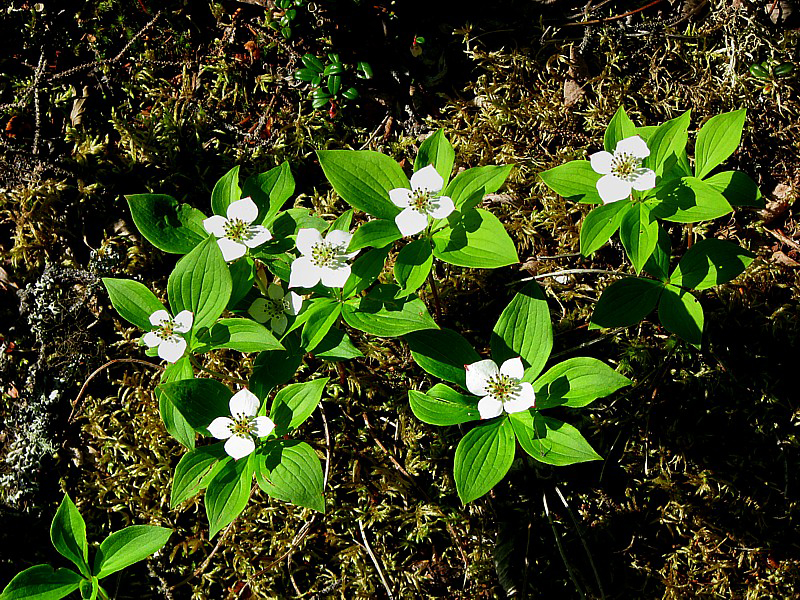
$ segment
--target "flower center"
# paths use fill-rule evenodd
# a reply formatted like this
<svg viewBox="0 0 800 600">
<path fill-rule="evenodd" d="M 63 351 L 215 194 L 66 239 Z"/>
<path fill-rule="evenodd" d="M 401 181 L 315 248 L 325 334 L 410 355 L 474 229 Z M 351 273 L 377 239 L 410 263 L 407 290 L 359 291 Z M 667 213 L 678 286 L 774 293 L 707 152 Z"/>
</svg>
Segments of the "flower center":
<svg viewBox="0 0 800 600">
<path fill-rule="evenodd" d="M 502 402 L 512 399 L 519 387 L 519 380 L 502 374 L 497 374 L 488 379 L 486 386 L 488 393 L 496 399 Z"/>
<path fill-rule="evenodd" d="M 339 249 L 338 247 L 325 241 L 317 242 L 312 248 L 311 253 L 311 261 L 318 267 L 323 267 L 336 268 L 341 259 Z"/>
<path fill-rule="evenodd" d="M 611 173 L 621 179 L 628 181 L 634 179 L 643 160 L 628 153 L 622 153 L 615 153 L 612 159 L 611 166 Z"/>
<path fill-rule="evenodd" d="M 247 437 L 252 435 L 255 429 L 255 417 L 240 414 L 238 415 L 232 415 L 232 419 L 233 423 L 230 427 L 231 434 L 241 437 Z"/>
<path fill-rule="evenodd" d="M 227 221 L 224 226 L 224 237 L 240 243 L 252 236 L 249 223 L 244 222 L 240 219 L 233 219 Z"/>
<path fill-rule="evenodd" d="M 268 318 L 275 318 L 281 316 L 285 311 L 285 301 L 276 299 L 269 298 L 267 301 L 265 308 L 265 312 Z"/>
<path fill-rule="evenodd" d="M 431 193 L 421 189 L 412 191 L 412 196 L 410 202 L 410 206 L 419 212 L 427 215 L 430 211 L 430 201 Z"/>
<path fill-rule="evenodd" d="M 174 336 L 175 322 L 171 319 L 163 319 L 160 324 L 154 331 L 160 338 L 165 340 L 170 338 Z"/>
</svg>

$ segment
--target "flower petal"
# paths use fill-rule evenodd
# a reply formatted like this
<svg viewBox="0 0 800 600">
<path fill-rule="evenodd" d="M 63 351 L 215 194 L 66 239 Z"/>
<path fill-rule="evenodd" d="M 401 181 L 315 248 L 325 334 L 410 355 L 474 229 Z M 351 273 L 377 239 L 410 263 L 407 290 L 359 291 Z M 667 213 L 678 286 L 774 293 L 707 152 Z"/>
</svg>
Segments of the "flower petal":
<svg viewBox="0 0 800 600">
<path fill-rule="evenodd" d="M 253 319 L 259 323 L 264 323 L 268 320 L 269 316 L 267 309 L 268 305 L 267 300 L 263 298 L 256 298 L 248 309 L 248 313 Z"/>
<path fill-rule="evenodd" d="M 325 240 L 329 244 L 340 247 L 344 251 L 349 244 L 352 238 L 352 234 L 346 231 L 340 230 L 333 230 L 327 233 Z"/>
<path fill-rule="evenodd" d="M 237 435 L 233 435 L 225 442 L 224 447 L 226 453 L 236 460 L 249 455 L 255 450 L 255 442 L 250 436 L 246 437 Z"/>
<path fill-rule="evenodd" d="M 162 342 L 162 338 L 154 332 L 148 332 L 142 338 L 145 344 L 150 348 L 158 346 Z"/>
<path fill-rule="evenodd" d="M 627 198 L 630 194 L 632 189 L 630 183 L 611 174 L 607 174 L 602 176 L 596 183 L 596 187 L 600 196 L 604 203 L 609 203 Z"/>
<path fill-rule="evenodd" d="M 151 314 L 149 318 L 151 325 L 156 326 L 160 326 L 163 321 L 169 321 L 170 317 L 169 313 L 165 309 L 160 309 Z"/>
<path fill-rule="evenodd" d="M 503 405 L 503 409 L 508 413 L 512 413 L 521 412 L 527 410 L 535 405 L 535 394 L 531 383 L 525 382 L 520 384 L 515 396 L 512 400 L 506 401 Z"/>
<path fill-rule="evenodd" d="M 267 290 L 267 296 L 272 299 L 277 300 L 283 300 L 286 294 L 281 286 L 273 282 L 268 285 Z"/>
<path fill-rule="evenodd" d="M 322 236 L 320 232 L 312 228 L 303 228 L 298 231 L 296 238 L 296 246 L 300 253 L 304 256 L 311 254 L 314 245 L 319 244 L 322 240 Z"/>
<path fill-rule="evenodd" d="M 482 419 L 490 419 L 501 415 L 503 411 L 503 403 L 491 396 L 486 395 L 478 403 L 478 409 Z"/>
<path fill-rule="evenodd" d="M 524 376 L 524 367 L 520 357 L 517 357 L 506 360 L 500 367 L 500 373 L 518 380 Z"/>
<path fill-rule="evenodd" d="M 182 310 L 174 319 L 174 331 L 178 333 L 187 333 L 191 329 L 193 322 L 193 313 L 188 310 Z"/>
<path fill-rule="evenodd" d="M 432 208 L 429 214 L 435 219 L 442 219 L 448 217 L 455 209 L 454 203 L 450 197 L 445 196 L 441 196 L 436 198 L 431 199 L 430 202 Z"/>
<path fill-rule="evenodd" d="M 204 220 L 203 221 L 203 226 L 207 232 L 212 234 L 219 238 L 225 237 L 225 228 L 228 222 L 227 218 L 217 215 L 215 215 Z"/>
<path fill-rule="evenodd" d="M 232 436 L 230 428 L 234 423 L 233 420 L 227 417 L 216 417 L 207 428 L 212 436 L 218 439 L 226 439 Z"/>
<path fill-rule="evenodd" d="M 640 169 L 636 171 L 637 177 L 631 183 L 633 189 L 640 191 L 651 189 L 655 187 L 656 179 L 656 175 L 654 171 L 650 169 Z"/>
<path fill-rule="evenodd" d="M 433 165 L 428 165 L 413 174 L 410 181 L 412 190 L 424 190 L 433 193 L 440 192 L 444 184 L 444 180 Z"/>
<path fill-rule="evenodd" d="M 286 313 L 293 316 L 297 315 L 300 311 L 302 307 L 303 303 L 303 298 L 299 295 L 294 292 L 289 291 L 288 296 L 288 305 L 285 309 Z"/>
<path fill-rule="evenodd" d="M 230 262 L 244 256 L 248 248 L 244 244 L 237 242 L 225 237 L 222 237 L 217 240 L 219 247 L 222 252 L 223 257 L 226 262 Z"/>
<path fill-rule="evenodd" d="M 237 219 L 249 224 L 256 220 L 258 216 L 258 207 L 252 199 L 251 197 L 246 197 L 234 202 L 229 205 L 226 212 L 228 220 L 232 220 Z"/>
<path fill-rule="evenodd" d="M 639 135 L 635 135 L 618 141 L 615 150 L 615 154 L 625 153 L 641 159 L 648 157 L 650 155 L 650 151 L 644 140 Z"/>
<path fill-rule="evenodd" d="M 265 437 L 269 435 L 275 428 L 275 424 L 269 417 L 263 416 L 257 416 L 254 421 L 254 428 L 253 432 L 256 437 Z"/>
<path fill-rule="evenodd" d="M 415 209 L 408 207 L 395 217 L 395 222 L 402 235 L 405 237 L 414 235 L 424 230 L 428 224 L 428 217 Z"/>
<path fill-rule="evenodd" d="M 289 288 L 297 287 L 308 288 L 313 287 L 319 283 L 321 275 L 321 269 L 313 264 L 309 257 L 304 256 L 294 260 L 291 265 Z"/>
<path fill-rule="evenodd" d="M 483 396 L 487 394 L 486 384 L 489 379 L 499 373 L 499 369 L 495 362 L 490 359 L 485 359 L 465 366 L 466 374 L 466 384 L 467 388 L 471 393 L 479 396 Z"/>
<path fill-rule="evenodd" d="M 285 331 L 288 324 L 288 318 L 284 315 L 279 315 L 271 319 L 270 324 L 272 331 L 278 335 L 282 335 Z"/>
<path fill-rule="evenodd" d="M 164 360 L 173 363 L 182 357 L 185 352 L 187 345 L 186 340 L 181 337 L 175 336 L 170 336 L 169 338 L 162 340 L 158 346 L 158 356 Z"/>
<path fill-rule="evenodd" d="M 409 206 L 412 198 L 412 193 L 410 189 L 404 188 L 396 188 L 389 191 L 389 196 L 392 202 L 397 206 L 401 208 L 405 208 Z"/>
<path fill-rule="evenodd" d="M 592 169 L 597 173 L 605 175 L 611 173 L 611 171 L 613 156 L 610 152 L 604 151 L 599 151 L 589 156 Z"/>
<path fill-rule="evenodd" d="M 320 269 L 321 273 L 321 280 L 323 285 L 330 288 L 343 288 L 351 273 L 351 269 L 350 265 L 345 265 L 339 268 L 335 269 L 327 267 L 323 267 Z"/>
<path fill-rule="evenodd" d="M 245 388 L 243 388 L 231 397 L 229 404 L 231 414 L 234 418 L 244 416 L 252 417 L 257 415 L 260 406 L 260 402 L 257 396 Z"/>
<path fill-rule="evenodd" d="M 255 248 L 263 244 L 272 239 L 272 234 L 266 227 L 259 225 L 251 225 L 248 230 L 249 236 L 242 241 L 248 248 Z"/>
</svg>

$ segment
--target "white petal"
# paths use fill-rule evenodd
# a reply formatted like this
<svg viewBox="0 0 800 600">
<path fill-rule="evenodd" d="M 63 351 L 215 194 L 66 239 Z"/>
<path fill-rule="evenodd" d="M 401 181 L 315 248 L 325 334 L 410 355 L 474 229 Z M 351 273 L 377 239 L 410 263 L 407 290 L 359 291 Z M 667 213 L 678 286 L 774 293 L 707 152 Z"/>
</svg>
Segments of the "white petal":
<svg viewBox="0 0 800 600">
<path fill-rule="evenodd" d="M 229 221 L 226 218 L 218 215 L 215 215 L 204 220 L 203 221 L 203 225 L 206 231 L 221 239 L 225 234 L 225 227 Z"/>
<path fill-rule="evenodd" d="M 268 305 L 267 300 L 263 298 L 258 298 L 252 303 L 247 312 L 253 319 L 259 323 L 265 323 L 268 319 L 267 307 Z"/>
<path fill-rule="evenodd" d="M 223 256 L 223 258 L 226 262 L 230 262 L 244 256 L 248 248 L 244 244 L 237 242 L 225 237 L 221 237 L 217 241 Z"/>
<path fill-rule="evenodd" d="M 332 245 L 341 247 L 343 250 L 347 248 L 352 238 L 352 234 L 346 231 L 340 230 L 333 230 L 328 232 L 325 239 L 326 242 Z"/>
<path fill-rule="evenodd" d="M 482 419 L 488 419 L 496 417 L 502 414 L 503 410 L 503 403 L 491 396 L 485 396 L 478 402 L 478 409 Z"/>
<path fill-rule="evenodd" d="M 193 313 L 188 310 L 182 310 L 174 319 L 174 331 L 178 333 L 187 333 L 191 329 L 193 322 Z"/>
<path fill-rule="evenodd" d="M 520 380 L 524 375 L 524 367 L 520 357 L 516 357 L 505 361 L 500 367 L 500 373 L 502 374 Z"/>
<path fill-rule="evenodd" d="M 442 219 L 448 217 L 455 209 L 454 203 L 450 197 L 443 196 L 431 199 L 432 210 L 428 214 L 435 219 Z"/>
<path fill-rule="evenodd" d="M 594 153 L 589 157 L 592 169 L 597 173 L 605 175 L 610 173 L 612 164 L 613 156 L 610 152 L 604 151 L 600 151 L 595 153 Z"/>
<path fill-rule="evenodd" d="M 163 321 L 169 321 L 170 317 L 169 313 L 165 309 L 160 309 L 151 314 L 149 318 L 151 325 L 156 326 L 160 326 Z"/>
<path fill-rule="evenodd" d="M 626 153 L 641 159 L 648 157 L 650 155 L 650 151 L 647 145 L 641 137 L 637 135 L 635 135 L 619 141 L 618 142 L 615 149 L 615 154 Z"/>
<path fill-rule="evenodd" d="M 442 176 L 438 173 L 433 165 L 428 165 L 413 174 L 410 181 L 413 190 L 424 190 L 433 193 L 440 192 L 444 184 Z"/>
<path fill-rule="evenodd" d="M 428 224 L 428 217 L 415 209 L 408 207 L 395 217 L 395 222 L 402 235 L 405 237 L 414 235 L 424 230 Z"/>
<path fill-rule="evenodd" d="M 485 359 L 465 366 L 466 374 L 466 384 L 467 388 L 471 393 L 480 396 L 487 395 L 486 384 L 490 377 L 497 375 L 499 371 L 498 367 L 495 362 L 490 359 Z"/>
<path fill-rule="evenodd" d="M 404 188 L 396 188 L 389 191 L 389 196 L 392 202 L 397 206 L 401 208 L 405 208 L 409 206 L 412 197 L 412 193 L 410 189 Z"/>
<path fill-rule="evenodd" d="M 322 236 L 320 232 L 312 228 L 303 228 L 298 231 L 296 238 L 296 247 L 303 256 L 310 255 L 314 245 L 320 243 L 322 240 Z"/>
<path fill-rule="evenodd" d="M 289 299 L 289 305 L 286 309 L 285 312 L 290 315 L 294 316 L 298 314 L 302 307 L 303 302 L 303 298 L 299 295 L 295 293 L 290 291 L 288 295 Z"/>
<path fill-rule="evenodd" d="M 273 282 L 268 285 L 267 290 L 267 296 L 272 299 L 277 300 L 283 300 L 286 294 L 281 286 Z"/>
<path fill-rule="evenodd" d="M 289 288 L 298 287 L 309 288 L 313 287 L 319 283 L 321 275 L 321 269 L 313 264 L 310 258 L 304 256 L 294 260 L 291 265 Z"/>
<path fill-rule="evenodd" d="M 258 397 L 247 389 L 242 389 L 231 397 L 229 404 L 231 415 L 235 418 L 238 416 L 247 416 L 252 417 L 257 415 L 260 405 Z"/>
<path fill-rule="evenodd" d="M 254 201 L 249 196 L 229 204 L 226 213 L 229 220 L 238 219 L 248 224 L 252 223 L 258 216 L 258 208 Z"/>
<path fill-rule="evenodd" d="M 272 235 L 266 227 L 259 225 L 251 225 L 249 228 L 249 232 L 250 236 L 243 240 L 245 245 L 250 248 L 255 248 L 263 244 L 272 239 Z"/>
<path fill-rule="evenodd" d="M 150 348 L 158 346 L 162 342 L 162 338 L 154 332 L 148 332 L 142 338 L 145 344 Z"/>
<path fill-rule="evenodd" d="M 213 437 L 220 439 L 228 439 L 232 434 L 229 428 L 234 424 L 233 420 L 227 417 L 216 417 L 207 428 Z"/>
<path fill-rule="evenodd" d="M 624 199 L 630 195 L 632 187 L 630 183 L 611 174 L 607 174 L 600 178 L 596 183 L 596 187 L 600 196 L 604 203 L 608 203 Z"/>
<path fill-rule="evenodd" d="M 650 169 L 641 169 L 637 171 L 637 178 L 631 182 L 633 189 L 640 191 L 651 189 L 655 187 L 656 179 L 656 175 L 654 171 Z"/>
<path fill-rule="evenodd" d="M 335 269 L 324 267 L 320 268 L 321 274 L 321 280 L 323 285 L 330 288 L 342 288 L 349 277 L 351 273 L 351 269 L 350 265 L 344 265 L 343 267 Z"/>
<path fill-rule="evenodd" d="M 163 340 L 158 346 L 158 356 L 164 360 L 173 363 L 182 357 L 186 350 L 187 344 L 186 340 L 177 336 L 172 336 Z"/>
<path fill-rule="evenodd" d="M 274 422 L 268 417 L 264 416 L 259 416 L 255 418 L 254 425 L 255 425 L 253 433 L 257 437 L 265 437 L 269 435 L 274 430 L 275 426 Z"/>
<path fill-rule="evenodd" d="M 225 442 L 224 447 L 226 453 L 236 460 L 249 455 L 255 450 L 255 443 L 253 439 L 249 437 L 244 437 L 236 435 L 233 435 Z"/>
<path fill-rule="evenodd" d="M 505 402 L 503 405 L 503 409 L 508 413 L 512 413 L 521 412 L 527 410 L 535 405 L 535 394 L 532 385 L 528 381 L 520 384 L 519 390 L 513 399 Z"/>
<path fill-rule="evenodd" d="M 288 318 L 284 315 L 280 315 L 271 319 L 270 324 L 272 331 L 278 335 L 282 335 L 285 331 L 288 324 Z"/>
</svg>

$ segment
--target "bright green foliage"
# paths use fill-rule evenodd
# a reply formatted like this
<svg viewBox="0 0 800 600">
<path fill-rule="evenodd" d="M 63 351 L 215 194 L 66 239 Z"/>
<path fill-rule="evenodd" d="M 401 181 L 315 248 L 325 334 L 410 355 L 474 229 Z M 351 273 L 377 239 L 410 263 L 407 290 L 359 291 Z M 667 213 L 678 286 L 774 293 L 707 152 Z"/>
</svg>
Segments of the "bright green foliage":
<svg viewBox="0 0 800 600">
<path fill-rule="evenodd" d="M 582 462 L 603 459 L 592 448 L 576 428 L 564 422 L 532 412 L 521 412 L 510 415 L 510 420 L 516 437 L 524 451 L 538 461 L 556 466 L 564 466 Z"/>
<path fill-rule="evenodd" d="M 264 173 L 252 175 L 246 179 L 242 187 L 241 197 L 251 197 L 259 208 L 259 216 L 253 223 L 258 224 L 267 222 L 273 218 L 295 191 L 295 181 L 292 175 L 288 162 L 283 162 L 282 164 Z"/>
<path fill-rule="evenodd" d="M 110 278 L 103 278 L 103 282 L 108 292 L 112 305 L 122 317 L 141 329 L 148 331 L 152 328 L 149 318 L 151 314 L 159 310 L 164 310 L 164 306 L 146 286 L 136 281 Z"/>
<path fill-rule="evenodd" d="M 50 534 L 53 545 L 59 553 L 77 566 L 82 575 L 89 576 L 88 559 L 88 548 L 86 536 L 86 527 L 83 519 L 72 501 L 66 493 L 51 525 Z"/>
<path fill-rule="evenodd" d="M 270 412 L 270 416 L 276 425 L 275 435 L 280 436 L 297 427 L 305 421 L 313 412 L 319 404 L 328 378 L 320 378 L 307 382 L 288 385 L 279 391 L 274 397 Z"/>
<path fill-rule="evenodd" d="M 450 219 L 451 227 L 441 229 L 432 235 L 434 245 L 433 254 L 438 258 L 453 265 L 477 268 L 496 268 L 513 264 L 519 262 L 516 249 L 501 222 L 491 213 L 482 209 L 472 209 L 464 213 L 453 213 Z"/>
<path fill-rule="evenodd" d="M 466 388 L 464 365 L 479 361 L 480 357 L 467 340 L 455 331 L 448 329 L 428 329 L 407 334 L 404 337 L 411 350 L 414 361 L 424 370 L 434 376 Z"/>
<path fill-rule="evenodd" d="M 295 440 L 276 440 L 265 443 L 255 454 L 256 470 L 256 481 L 259 487 L 271 497 L 300 506 L 306 507 L 321 512 L 325 511 L 323 492 L 324 479 L 320 461 L 315 451 L 306 443 Z"/>
<path fill-rule="evenodd" d="M 134 525 L 109 535 L 101 544 L 95 556 L 93 571 L 93 575 L 100 579 L 112 574 L 146 558 L 164 546 L 172 533 L 171 530 L 160 527 L 145 525 Z"/>
<path fill-rule="evenodd" d="M 463 437 L 456 449 L 453 474 L 459 496 L 465 504 L 482 496 L 504 478 L 513 461 L 516 449 L 514 432 L 510 422 L 506 419 L 495 419 L 483 424 L 477 425 Z"/>
<path fill-rule="evenodd" d="M 429 239 L 419 239 L 411 242 L 402 248 L 398 254 L 395 262 L 394 271 L 395 279 L 401 287 L 400 295 L 407 295 L 413 293 L 423 285 L 429 274 L 433 264 L 433 256 Z"/>
<path fill-rule="evenodd" d="M 218 532 L 233 521 L 245 508 L 249 499 L 254 471 L 255 453 L 239 460 L 227 460 L 216 472 L 214 477 L 208 482 L 205 497 L 205 505 L 209 526 L 209 537 L 213 538 Z"/>
<path fill-rule="evenodd" d="M 191 450 L 195 447 L 195 432 L 168 396 L 160 388 L 156 388 L 155 393 L 158 399 L 160 415 L 168 432 L 185 447 Z M 162 374 L 160 383 L 166 383 L 194 378 L 194 371 L 188 356 L 184 356 L 174 363 L 167 366 Z"/>
<path fill-rule="evenodd" d="M 446 138 L 442 129 L 438 129 L 435 133 L 431 135 L 421 144 L 414 163 L 414 171 L 417 171 L 429 165 L 433 165 L 442 177 L 446 185 L 449 180 L 455 160 L 455 152 L 451 144 Z"/>
<path fill-rule="evenodd" d="M 239 167 L 237 164 L 222 177 L 218 180 L 213 189 L 211 200 L 211 205 L 213 213 L 217 215 L 226 216 L 228 206 L 234 202 L 238 201 L 242 196 L 238 181 L 239 179 Z"/>
<path fill-rule="evenodd" d="M 208 235 L 201 222 L 206 218 L 203 213 L 187 204 L 180 204 L 171 196 L 160 194 L 135 194 L 126 197 L 136 227 L 148 241 L 158 248 L 166 252 L 184 254 L 189 252 Z"/>
</svg>

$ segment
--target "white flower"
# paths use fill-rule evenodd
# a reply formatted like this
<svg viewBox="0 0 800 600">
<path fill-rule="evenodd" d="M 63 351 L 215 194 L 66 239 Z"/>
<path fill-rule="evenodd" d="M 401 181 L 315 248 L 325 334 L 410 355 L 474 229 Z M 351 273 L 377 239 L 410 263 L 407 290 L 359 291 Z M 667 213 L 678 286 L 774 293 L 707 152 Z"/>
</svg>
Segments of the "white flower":
<svg viewBox="0 0 800 600">
<path fill-rule="evenodd" d="M 248 248 L 254 248 L 272 239 L 272 235 L 267 228 L 261 225 L 251 225 L 258 215 L 258 207 L 249 196 L 229 204 L 226 212 L 227 218 L 217 215 L 208 218 L 203 221 L 204 228 L 218 238 L 218 244 L 226 262 L 236 260 L 245 254 Z"/>
<path fill-rule="evenodd" d="M 271 282 L 267 289 L 267 298 L 259 298 L 254 301 L 248 310 L 249 315 L 260 324 L 270 321 L 270 327 L 277 335 L 282 335 L 286 329 L 288 322 L 287 315 L 296 316 L 302 307 L 303 300 L 301 296 L 291 291 L 285 293 L 280 285 Z"/>
<path fill-rule="evenodd" d="M 450 197 L 437 195 L 442 189 L 444 181 L 433 165 L 429 165 L 411 175 L 410 185 L 412 189 L 402 188 L 396 188 L 389 191 L 390 200 L 397 206 L 404 209 L 395 218 L 396 224 L 403 236 L 412 236 L 422 231 L 428 226 L 429 218 L 438 219 L 447 218 L 455 209 L 454 204 Z"/>
<path fill-rule="evenodd" d="M 159 357 L 171 363 L 175 362 L 183 356 L 187 346 L 187 342 L 183 337 L 176 335 L 189 332 L 193 323 L 193 314 L 188 310 L 183 310 L 173 319 L 166 310 L 160 309 L 150 315 L 149 322 L 156 328 L 143 336 L 143 341 L 149 348 L 157 347 Z"/>
<path fill-rule="evenodd" d="M 535 394 L 530 382 L 519 382 L 524 374 L 524 368 L 520 356 L 506 361 L 498 368 L 495 362 L 489 359 L 476 362 L 465 366 L 466 372 L 466 384 L 469 391 L 474 394 L 482 397 L 478 404 L 478 409 L 482 419 L 487 419 L 499 416 L 502 412 L 511 413 L 524 411 L 534 406 L 535 402 Z"/>
<path fill-rule="evenodd" d="M 597 190 L 604 203 L 609 203 L 627 198 L 633 189 L 641 191 L 654 188 L 657 176 L 653 170 L 641 167 L 642 160 L 650 155 L 650 151 L 643 139 L 636 135 L 620 140 L 617 144 L 613 155 L 606 151 L 596 152 L 589 157 L 592 169 L 596 172 L 603 175 L 596 183 Z"/>
<path fill-rule="evenodd" d="M 322 235 L 316 229 L 304 228 L 298 231 L 296 245 L 302 256 L 294 260 L 291 265 L 289 288 L 297 287 L 310 288 L 316 285 L 321 281 L 324 286 L 332 288 L 342 288 L 351 274 L 351 267 L 346 261 L 355 257 L 359 252 L 348 253 L 346 250 L 353 235 L 348 232 L 337 230 L 330 231 L 323 240 Z"/>
<path fill-rule="evenodd" d="M 260 403 L 257 397 L 247 389 L 242 389 L 231 397 L 229 404 L 231 417 L 216 417 L 208 427 L 208 431 L 217 439 L 226 439 L 224 446 L 225 452 L 236 460 L 251 454 L 255 449 L 255 443 L 253 437 L 266 437 L 276 428 L 274 422 L 266 416 L 257 416 Z"/>
</svg>

